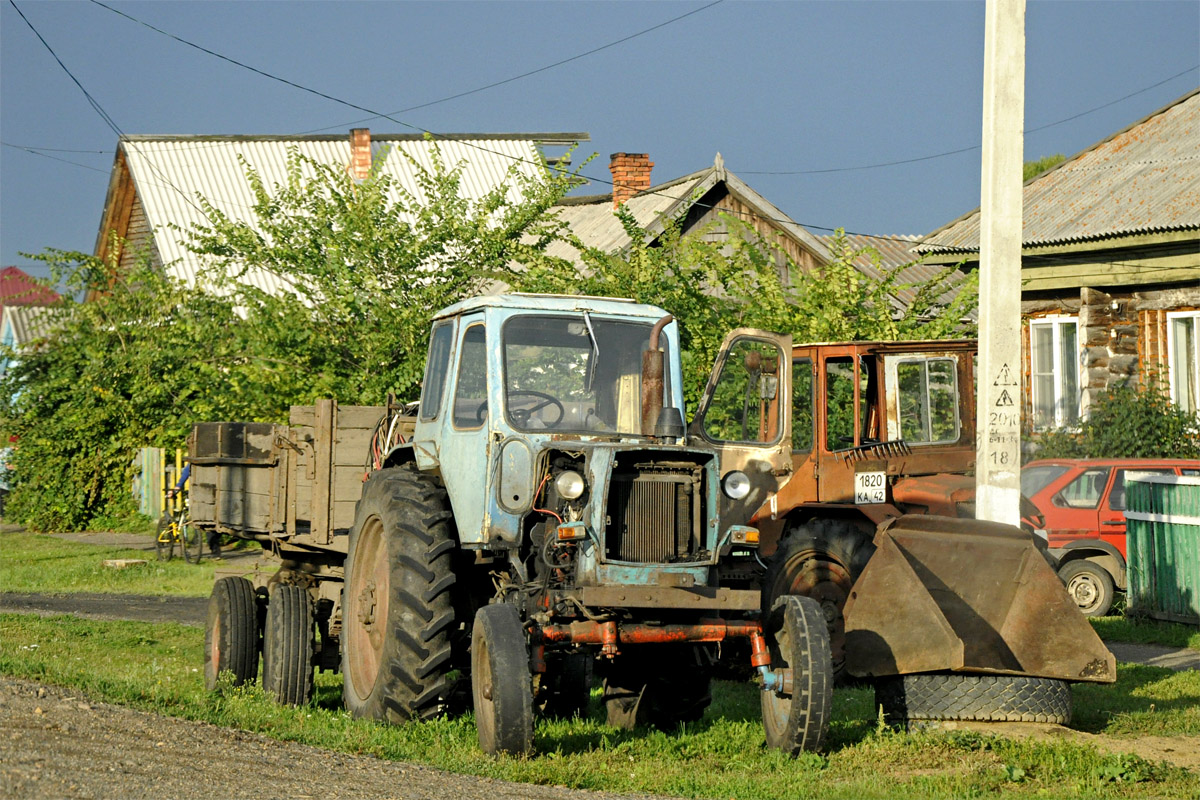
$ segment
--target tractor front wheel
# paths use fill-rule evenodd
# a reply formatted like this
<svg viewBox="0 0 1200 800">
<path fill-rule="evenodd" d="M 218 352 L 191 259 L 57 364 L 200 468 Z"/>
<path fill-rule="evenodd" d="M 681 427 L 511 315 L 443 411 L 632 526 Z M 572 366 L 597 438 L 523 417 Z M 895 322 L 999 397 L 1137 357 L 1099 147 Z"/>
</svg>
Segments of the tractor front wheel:
<svg viewBox="0 0 1200 800">
<path fill-rule="evenodd" d="M 792 595 L 779 599 L 766 621 L 765 632 L 771 659 L 770 669 L 788 680 L 784 685 L 774 689 L 764 688 L 761 694 L 762 714 L 767 745 L 794 756 L 803 751 L 815 751 L 821 747 L 828 729 L 832 703 L 833 673 L 827 624 L 820 605 L 811 598 Z"/>
<path fill-rule="evenodd" d="M 524 629 L 516 607 L 505 604 L 485 606 L 476 613 L 472 633 L 472 688 L 479 743 L 482 750 L 489 755 L 504 753 L 519 755 L 527 753 L 532 749 L 533 720 L 532 683 Z"/>
</svg>

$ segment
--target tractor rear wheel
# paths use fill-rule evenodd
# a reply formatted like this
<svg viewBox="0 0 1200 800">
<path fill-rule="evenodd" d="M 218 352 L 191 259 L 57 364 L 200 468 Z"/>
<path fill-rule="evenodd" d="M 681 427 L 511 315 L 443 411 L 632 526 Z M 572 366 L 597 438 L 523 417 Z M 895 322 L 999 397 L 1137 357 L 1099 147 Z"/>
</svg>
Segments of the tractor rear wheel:
<svg viewBox="0 0 1200 800">
<path fill-rule="evenodd" d="M 250 581 L 240 577 L 225 577 L 215 582 L 209 602 L 206 628 L 204 673 L 206 690 L 212 691 L 217 688 L 219 675 L 223 672 L 231 672 L 235 686 L 254 682 L 257 676 L 259 651 L 259 634 L 257 602 L 253 586 Z"/>
<path fill-rule="evenodd" d="M 1061 680 L 1023 676 L 950 673 L 920 673 L 878 679 L 876 683 L 876 704 L 882 709 L 886 721 L 892 724 L 946 720 L 1029 722 L 1068 724 L 1071 718 L 1071 697 L 1069 685 Z"/>
<path fill-rule="evenodd" d="M 872 532 L 846 519 L 814 519 L 788 530 L 771 559 L 763 581 L 762 608 L 765 616 L 782 596 L 793 595 L 810 597 L 819 604 L 828 629 L 835 677 L 843 678 L 845 665 L 845 638 L 843 610 L 853 584 L 873 552 Z"/>
<path fill-rule="evenodd" d="M 409 466 L 379 470 L 365 484 L 349 540 L 343 606 L 342 663 L 344 703 L 353 716 L 397 723 L 412 718 L 429 718 L 444 712 L 450 688 L 447 676 L 451 668 L 451 636 L 457 621 L 452 599 L 457 580 L 450 561 L 456 548 L 448 497 L 439 482 Z"/>
<path fill-rule="evenodd" d="M 541 714 L 549 718 L 570 719 L 574 717 L 586 717 L 591 694 L 593 656 L 586 652 L 566 652 L 546 655 L 547 670 L 540 678 L 536 704 Z"/>
<path fill-rule="evenodd" d="M 761 692 L 762 715 L 767 745 L 794 756 L 802 751 L 815 751 L 821 747 L 827 732 L 832 707 L 833 675 L 827 625 L 820 605 L 811 598 L 793 595 L 781 598 L 765 621 L 765 633 L 771 658 L 770 669 L 790 676 L 790 685 L 779 690 L 765 689 Z"/>
<path fill-rule="evenodd" d="M 480 748 L 488 755 L 503 753 L 518 755 L 528 753 L 532 748 L 533 725 L 532 682 L 524 628 L 516 607 L 505 604 L 494 604 L 480 609 L 475 616 L 472 633 L 472 689 Z"/>
<path fill-rule="evenodd" d="M 287 705 L 304 705 L 311 699 L 313 687 L 314 623 L 313 605 L 308 590 L 296 585 L 277 585 L 271 590 L 268 601 L 263 643 L 263 687 L 277 702 Z"/>
<path fill-rule="evenodd" d="M 631 648 L 608 665 L 604 683 L 604 698 L 607 725 L 631 731 L 637 725 L 649 725 L 662 730 L 672 730 L 682 724 L 700 720 L 711 702 L 711 669 L 698 654 L 693 645 L 648 645 L 639 650 Z"/>
</svg>

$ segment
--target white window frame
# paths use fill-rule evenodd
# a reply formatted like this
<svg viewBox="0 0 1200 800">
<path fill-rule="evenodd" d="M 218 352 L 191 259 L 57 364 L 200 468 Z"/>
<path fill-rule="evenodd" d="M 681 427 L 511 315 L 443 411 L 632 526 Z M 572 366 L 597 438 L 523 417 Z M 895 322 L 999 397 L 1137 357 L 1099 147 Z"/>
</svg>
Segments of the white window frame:
<svg viewBox="0 0 1200 800">
<path fill-rule="evenodd" d="M 1078 316 L 1048 316 L 1029 320 L 1030 387 L 1035 430 L 1047 430 L 1077 424 L 1081 418 L 1082 372 L 1080 365 L 1080 337 Z M 1052 332 L 1052 344 L 1050 373 L 1053 377 L 1054 395 L 1053 402 L 1054 418 L 1051 424 L 1037 424 L 1036 417 L 1039 403 L 1037 375 L 1045 373 L 1038 370 L 1035 330 L 1041 327 L 1050 327 Z M 1076 376 L 1076 395 L 1073 399 L 1075 412 L 1073 421 L 1067 419 L 1066 409 L 1067 399 L 1064 395 L 1062 378 L 1068 368 L 1074 369 Z M 1062 363 L 1062 328 L 1069 325 L 1075 329 L 1076 354 L 1072 364 L 1066 365 Z"/>
<path fill-rule="evenodd" d="M 1170 395 L 1172 402 L 1178 405 L 1185 382 L 1190 383 L 1193 390 L 1193 397 L 1200 399 L 1200 309 L 1191 311 L 1168 312 L 1166 325 L 1167 331 L 1167 360 Z M 1196 356 L 1191 368 L 1191 375 L 1186 374 L 1186 364 L 1183 370 L 1178 369 L 1175 360 L 1175 335 L 1173 322 L 1180 319 L 1192 319 L 1193 323 L 1191 335 L 1193 340 L 1193 352 Z M 1200 401 L 1194 411 L 1200 417 Z"/>
</svg>

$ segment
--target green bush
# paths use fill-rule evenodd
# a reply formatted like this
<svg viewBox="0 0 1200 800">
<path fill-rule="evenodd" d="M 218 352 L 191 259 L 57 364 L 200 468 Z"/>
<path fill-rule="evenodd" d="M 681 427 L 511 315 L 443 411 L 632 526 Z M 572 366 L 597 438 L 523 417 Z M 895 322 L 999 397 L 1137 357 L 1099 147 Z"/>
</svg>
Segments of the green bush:
<svg viewBox="0 0 1200 800">
<path fill-rule="evenodd" d="M 1078 431 L 1055 431 L 1036 438 L 1040 445 L 1036 458 L 1200 458 L 1200 427 L 1195 416 L 1173 405 L 1158 381 L 1150 381 L 1145 386 L 1119 385 L 1102 394 L 1091 406 L 1088 417 Z"/>
</svg>

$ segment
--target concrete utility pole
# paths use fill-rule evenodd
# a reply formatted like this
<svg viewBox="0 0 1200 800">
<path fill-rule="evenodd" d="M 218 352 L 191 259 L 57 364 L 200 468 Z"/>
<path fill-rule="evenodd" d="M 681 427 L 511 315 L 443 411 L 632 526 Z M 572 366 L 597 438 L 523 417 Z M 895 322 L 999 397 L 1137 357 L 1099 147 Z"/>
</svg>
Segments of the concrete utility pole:
<svg viewBox="0 0 1200 800">
<path fill-rule="evenodd" d="M 1025 36 L 1024 32 L 1025 0 L 986 0 L 983 113 L 980 280 L 980 306 L 977 417 L 977 518 L 1017 525 L 1020 517 L 1020 424 L 1021 400 L 1020 275 L 1022 232 L 1022 191 Z"/>
</svg>

